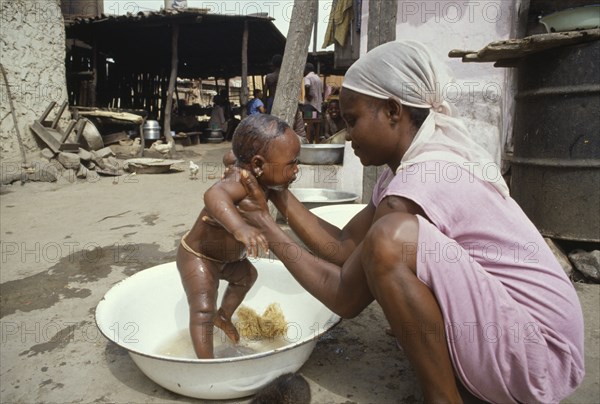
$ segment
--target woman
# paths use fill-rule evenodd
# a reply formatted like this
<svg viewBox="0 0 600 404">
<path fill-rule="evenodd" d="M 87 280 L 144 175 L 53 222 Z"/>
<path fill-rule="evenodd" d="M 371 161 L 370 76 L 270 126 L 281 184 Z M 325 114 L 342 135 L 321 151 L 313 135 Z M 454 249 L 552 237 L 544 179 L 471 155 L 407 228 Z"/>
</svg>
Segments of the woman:
<svg viewBox="0 0 600 404">
<path fill-rule="evenodd" d="M 357 61 L 346 74 L 340 99 L 342 114 L 347 123 L 348 139 L 364 166 L 388 165 L 375 186 L 372 201 L 341 230 L 312 215 L 287 189 L 267 194 L 300 238 L 320 260 L 300 248 L 275 224 L 265 207 L 263 194 L 249 175 L 245 183 L 253 197 L 243 205 L 245 218 L 263 232 L 271 249 L 303 286 L 338 315 L 348 319 L 358 314 L 375 299 L 380 304 L 398 342 L 415 369 L 426 402 L 460 402 L 457 380 L 478 398 L 493 402 L 557 402 L 570 394 L 584 379 L 582 311 L 574 288 L 537 230 L 510 196 L 497 167 L 485 151 L 471 140 L 463 123 L 451 116 L 450 106 L 440 95 L 449 79 L 443 64 L 435 60 L 421 43 L 406 41 L 382 44 Z"/>
</svg>

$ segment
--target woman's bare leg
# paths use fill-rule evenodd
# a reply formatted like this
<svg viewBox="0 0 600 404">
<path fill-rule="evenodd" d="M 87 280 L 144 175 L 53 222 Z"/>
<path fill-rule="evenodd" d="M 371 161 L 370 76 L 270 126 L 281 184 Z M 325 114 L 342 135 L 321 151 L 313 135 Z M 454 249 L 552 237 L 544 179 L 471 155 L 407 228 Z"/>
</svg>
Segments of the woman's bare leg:
<svg viewBox="0 0 600 404">
<path fill-rule="evenodd" d="M 423 391 L 425 403 L 436 403 L 461 402 L 447 345 L 442 315 L 436 299 L 429 288 L 416 277 L 417 266 L 416 259 L 419 226 L 416 216 L 404 213 L 391 213 L 375 223 L 367 235 L 363 244 L 361 260 L 371 292 L 382 308 L 393 332 L 415 370 Z"/>
</svg>

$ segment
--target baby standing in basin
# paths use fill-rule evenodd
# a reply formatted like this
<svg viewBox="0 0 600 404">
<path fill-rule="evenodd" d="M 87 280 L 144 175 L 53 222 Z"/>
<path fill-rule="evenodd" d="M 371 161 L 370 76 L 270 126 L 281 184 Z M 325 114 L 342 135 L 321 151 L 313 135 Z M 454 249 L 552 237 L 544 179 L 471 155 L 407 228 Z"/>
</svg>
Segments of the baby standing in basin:
<svg viewBox="0 0 600 404">
<path fill-rule="evenodd" d="M 246 256 L 257 256 L 260 249 L 268 251 L 267 241 L 257 229 L 247 224 L 237 212 L 236 205 L 248 195 L 240 180 L 240 170 L 231 170 L 226 176 L 208 189 L 204 195 L 205 206 L 190 231 L 182 238 L 177 254 L 177 265 L 188 301 L 190 317 L 189 326 L 195 353 L 201 359 L 213 358 L 213 326 L 220 327 L 233 342 L 239 342 L 240 335 L 230 319 L 258 277 L 256 269 Z M 235 165 L 243 170 L 242 175 L 254 175 L 259 185 L 266 189 L 287 187 L 296 177 L 298 170 L 297 159 L 300 149 L 299 139 L 286 123 L 271 115 L 255 115 L 244 119 L 235 131 L 232 141 L 232 149 L 237 159 Z M 223 295 L 221 306 L 217 311 L 218 286 L 221 279 L 226 280 L 229 284 Z"/>
</svg>

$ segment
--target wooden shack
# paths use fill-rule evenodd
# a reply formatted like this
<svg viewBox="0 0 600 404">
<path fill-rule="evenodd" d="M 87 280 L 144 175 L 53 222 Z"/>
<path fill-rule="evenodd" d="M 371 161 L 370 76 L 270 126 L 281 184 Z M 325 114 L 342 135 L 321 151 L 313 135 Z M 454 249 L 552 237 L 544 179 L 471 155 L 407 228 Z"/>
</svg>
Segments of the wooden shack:
<svg viewBox="0 0 600 404">
<path fill-rule="evenodd" d="M 267 15 L 225 15 L 211 14 L 205 9 L 189 9 L 170 9 L 132 14 L 91 17 L 75 19 L 66 22 L 66 32 L 68 44 L 67 61 L 67 83 L 70 106 L 88 106 L 140 110 L 147 110 L 149 118 L 163 121 L 169 118 L 177 78 L 188 79 L 224 79 L 225 88 L 230 78 L 242 77 L 242 105 L 247 99 L 248 76 L 270 73 L 270 60 L 274 54 L 282 54 L 285 47 L 285 38 Z"/>
</svg>

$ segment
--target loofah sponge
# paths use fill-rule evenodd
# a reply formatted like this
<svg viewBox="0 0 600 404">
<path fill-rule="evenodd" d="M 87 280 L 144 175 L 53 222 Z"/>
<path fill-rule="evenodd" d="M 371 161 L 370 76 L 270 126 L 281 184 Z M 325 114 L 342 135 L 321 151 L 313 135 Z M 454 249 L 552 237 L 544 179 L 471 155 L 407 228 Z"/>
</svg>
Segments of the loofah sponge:
<svg viewBox="0 0 600 404">
<path fill-rule="evenodd" d="M 238 308 L 236 312 L 238 321 L 235 325 L 241 337 L 253 340 L 268 338 L 272 338 L 286 335 L 287 331 L 287 323 L 280 307 L 278 303 L 271 303 L 265 310 L 262 316 L 253 309 L 243 305 Z"/>
</svg>

